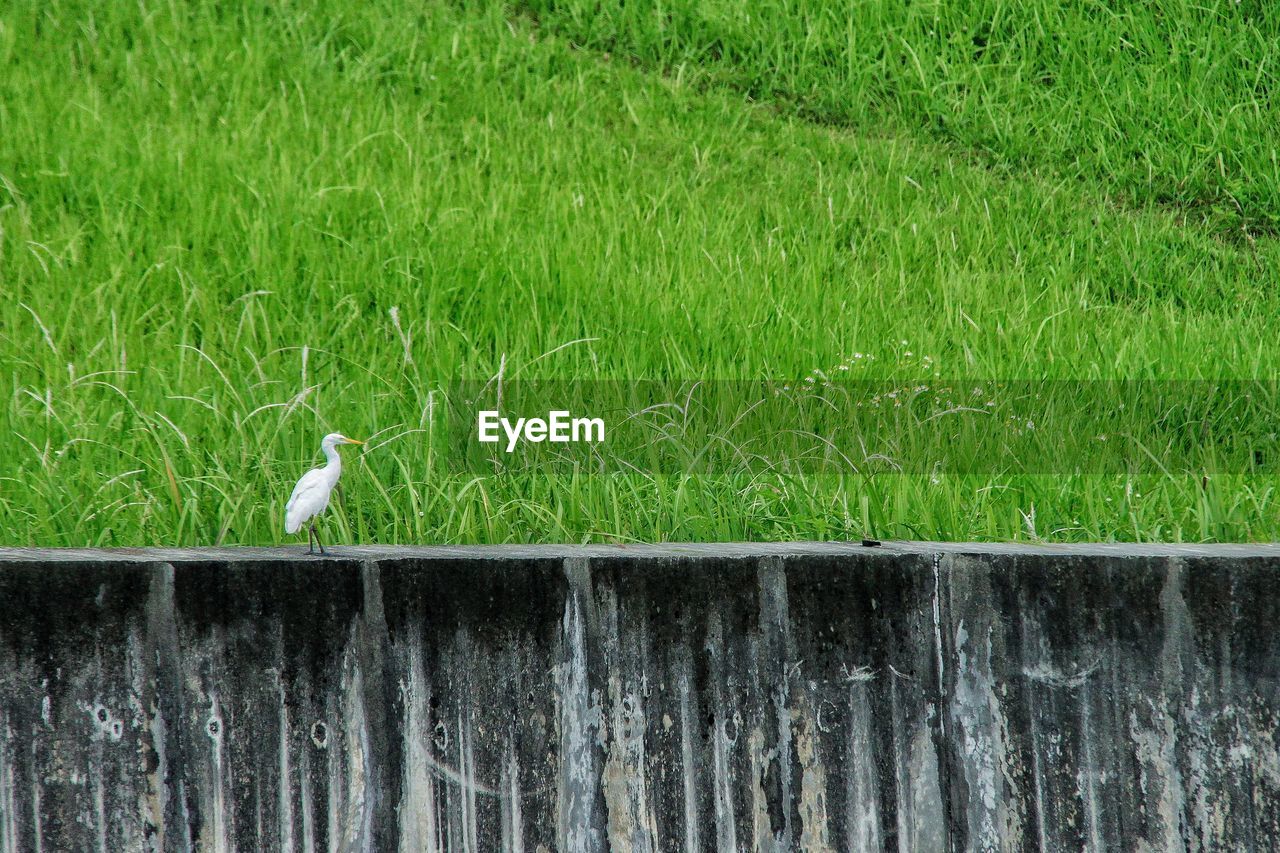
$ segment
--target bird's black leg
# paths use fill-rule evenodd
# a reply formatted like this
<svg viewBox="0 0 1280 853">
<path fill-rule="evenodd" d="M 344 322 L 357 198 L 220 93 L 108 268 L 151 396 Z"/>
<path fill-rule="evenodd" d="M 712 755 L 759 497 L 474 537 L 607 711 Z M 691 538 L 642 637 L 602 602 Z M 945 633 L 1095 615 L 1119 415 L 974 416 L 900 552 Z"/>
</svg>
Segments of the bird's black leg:
<svg viewBox="0 0 1280 853">
<path fill-rule="evenodd" d="M 309 547 L 308 551 L 309 555 L 314 553 L 314 545 L 312 539 L 313 526 L 308 526 L 308 543 Z"/>
<path fill-rule="evenodd" d="M 313 522 L 312 522 L 310 530 L 314 536 L 319 547 L 319 551 L 322 556 L 326 555 L 325 549 Z"/>
</svg>

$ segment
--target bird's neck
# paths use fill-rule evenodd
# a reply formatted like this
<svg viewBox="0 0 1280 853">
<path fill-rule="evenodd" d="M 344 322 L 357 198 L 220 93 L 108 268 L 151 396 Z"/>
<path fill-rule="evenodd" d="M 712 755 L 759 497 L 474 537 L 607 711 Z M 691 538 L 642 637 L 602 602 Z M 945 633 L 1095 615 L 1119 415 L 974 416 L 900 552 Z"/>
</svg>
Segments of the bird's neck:
<svg viewBox="0 0 1280 853">
<path fill-rule="evenodd" d="M 327 460 L 326 468 L 338 471 L 341 469 L 341 459 L 336 447 L 329 445 L 324 445 L 323 450 Z"/>
</svg>

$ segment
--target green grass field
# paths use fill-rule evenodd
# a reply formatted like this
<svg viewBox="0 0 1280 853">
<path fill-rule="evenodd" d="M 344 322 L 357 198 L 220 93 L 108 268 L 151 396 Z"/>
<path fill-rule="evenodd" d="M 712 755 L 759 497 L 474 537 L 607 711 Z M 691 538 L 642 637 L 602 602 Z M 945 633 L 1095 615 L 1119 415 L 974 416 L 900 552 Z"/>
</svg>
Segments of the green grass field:
<svg viewBox="0 0 1280 853">
<path fill-rule="evenodd" d="M 335 13 L 320 4 L 12 4 L 0 9 L 0 330 L 0 545 L 279 543 L 283 502 L 329 430 L 372 439 L 349 456 L 341 493 L 325 522 L 332 538 L 352 542 L 614 541 L 895 537 L 962 539 L 1263 540 L 1280 534 L 1274 468 L 1213 470 L 1215 447 L 1180 454 L 1180 466 L 1136 465 L 1130 473 L 1034 474 L 996 458 L 975 473 L 869 474 L 862 466 L 789 474 L 747 465 L 707 472 L 565 469 L 487 473 L 456 462 L 436 435 L 450 385 L 460 380 L 802 380 L 864 356 L 859 375 L 881 379 L 1250 379 L 1279 377 L 1280 174 L 1271 94 L 1280 35 L 1257 3 L 1192 8 L 1154 1 L 1116 13 L 1099 4 L 860 4 L 839 15 L 815 2 L 665 3 L 413 4 L 380 0 Z M 1113 428 L 1148 447 L 1170 442 L 1165 426 L 1122 411 Z M 1256 408 L 1247 430 L 1271 438 L 1269 407 Z"/>
</svg>

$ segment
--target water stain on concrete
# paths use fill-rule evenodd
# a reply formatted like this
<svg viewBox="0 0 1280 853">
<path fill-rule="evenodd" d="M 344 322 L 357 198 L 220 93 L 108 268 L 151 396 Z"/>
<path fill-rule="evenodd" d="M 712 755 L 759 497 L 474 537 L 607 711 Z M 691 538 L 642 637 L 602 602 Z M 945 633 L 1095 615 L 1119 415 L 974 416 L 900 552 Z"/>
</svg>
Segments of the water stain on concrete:
<svg viewBox="0 0 1280 853">
<path fill-rule="evenodd" d="M 874 550 L 817 545 L 408 551 L 364 549 L 322 561 L 274 551 L 0 554 L 0 842 L 0 851 L 254 849 L 299 851 L 898 850 L 1262 849 L 1280 836 L 1280 693 L 1280 553 L 1261 551 L 963 548 L 889 544 Z"/>
</svg>

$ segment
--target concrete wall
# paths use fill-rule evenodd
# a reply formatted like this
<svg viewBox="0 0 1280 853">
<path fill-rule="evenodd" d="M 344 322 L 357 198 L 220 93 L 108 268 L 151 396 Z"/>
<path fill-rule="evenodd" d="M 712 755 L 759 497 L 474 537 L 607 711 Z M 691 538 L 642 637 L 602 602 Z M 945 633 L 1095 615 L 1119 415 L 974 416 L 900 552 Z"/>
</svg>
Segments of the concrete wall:
<svg viewBox="0 0 1280 853">
<path fill-rule="evenodd" d="M 819 545 L 388 549 L 348 548 L 327 559 L 301 557 L 299 550 L 0 551 L 0 850 L 617 850 L 1274 849 L 1280 842 L 1280 548 L 1045 548 L 887 543 L 882 547 Z"/>
</svg>

